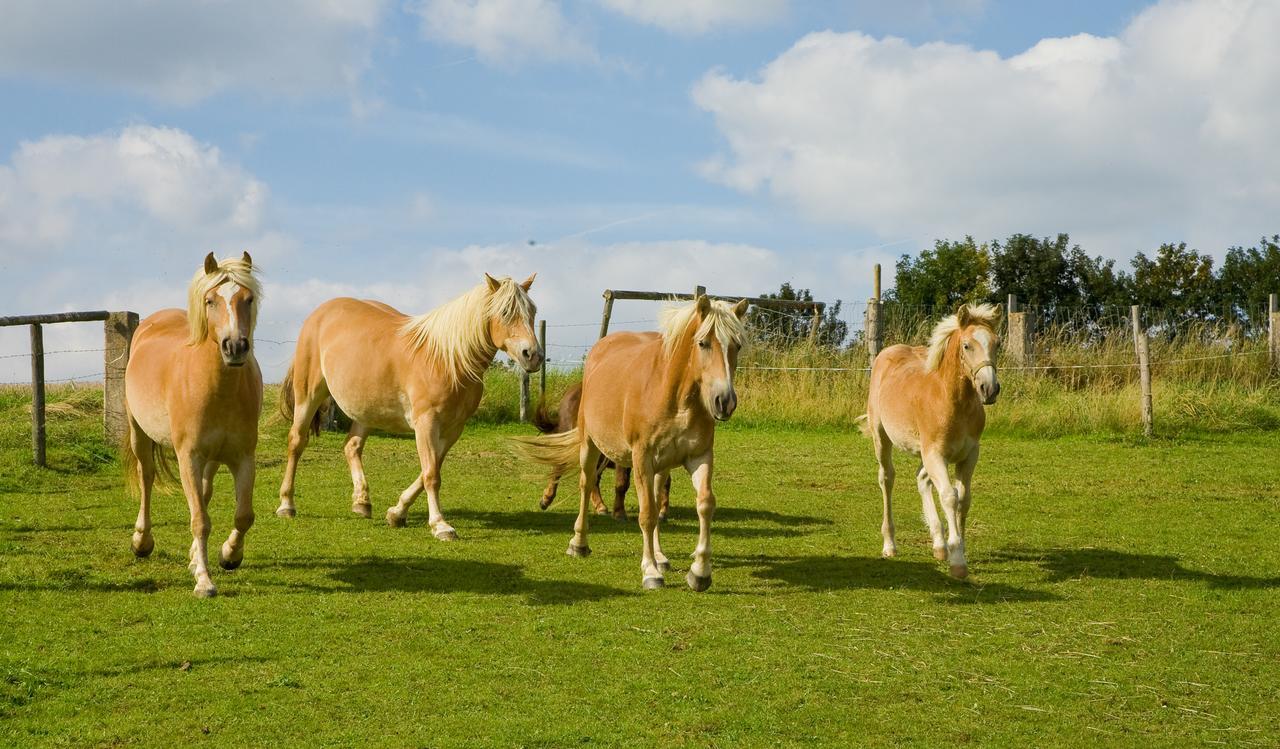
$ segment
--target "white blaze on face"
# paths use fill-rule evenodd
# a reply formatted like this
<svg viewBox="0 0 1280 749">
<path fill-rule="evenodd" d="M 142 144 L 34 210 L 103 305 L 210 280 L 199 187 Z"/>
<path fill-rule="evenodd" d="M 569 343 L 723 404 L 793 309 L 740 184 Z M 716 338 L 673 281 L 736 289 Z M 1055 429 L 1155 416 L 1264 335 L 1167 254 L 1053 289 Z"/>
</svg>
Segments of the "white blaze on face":
<svg viewBox="0 0 1280 749">
<path fill-rule="evenodd" d="M 241 287 L 237 284 L 233 282 L 227 282 L 218 287 L 215 292 L 217 296 L 222 298 L 227 309 L 228 315 L 227 319 L 228 321 L 227 330 L 220 332 L 224 338 L 239 329 L 235 307 L 232 302 L 235 295 L 240 291 Z"/>
</svg>

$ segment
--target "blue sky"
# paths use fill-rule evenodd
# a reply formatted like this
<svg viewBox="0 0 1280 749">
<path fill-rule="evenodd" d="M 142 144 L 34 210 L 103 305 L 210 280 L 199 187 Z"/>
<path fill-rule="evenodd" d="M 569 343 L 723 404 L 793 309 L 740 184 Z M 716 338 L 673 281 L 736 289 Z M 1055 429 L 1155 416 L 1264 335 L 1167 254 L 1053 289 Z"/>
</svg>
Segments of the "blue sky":
<svg viewBox="0 0 1280 749">
<path fill-rule="evenodd" d="M 267 296 L 260 337 L 290 341 L 307 310 L 340 293 L 381 298 L 417 313 L 478 283 L 480 272 L 540 276 L 533 295 L 551 324 L 590 322 L 604 287 L 681 290 L 700 282 L 720 293 L 760 293 L 788 280 L 851 304 L 852 321 L 869 292 L 870 267 L 945 237 L 1071 232 L 1091 252 L 1120 258 L 1183 238 L 1214 254 L 1272 232 L 1280 155 L 1270 132 L 1280 63 L 1261 29 L 1277 27 L 1276 4 L 1243 0 L 1098 1 L 904 0 L 896 3 L 717 0 L 355 0 L 334 10 L 296 0 L 183 4 L 133 0 L 97 7 L 61 0 L 14 0 L 0 41 L 0 280 L 4 314 L 106 307 L 148 312 L 182 302 L 182 288 L 205 252 L 251 251 L 266 270 Z M 50 359 L 51 376 L 79 376 L 96 368 L 92 356 L 61 355 Z M 54 333 L 51 348 L 89 347 L 99 333 L 83 327 Z M 0 331 L 0 356 L 25 350 L 25 331 Z M 0 358 L 0 382 L 23 379 L 25 361 Z M 264 345 L 259 356 L 272 376 L 289 356 Z M 590 330 L 569 328 L 561 340 L 585 345 Z"/>
</svg>

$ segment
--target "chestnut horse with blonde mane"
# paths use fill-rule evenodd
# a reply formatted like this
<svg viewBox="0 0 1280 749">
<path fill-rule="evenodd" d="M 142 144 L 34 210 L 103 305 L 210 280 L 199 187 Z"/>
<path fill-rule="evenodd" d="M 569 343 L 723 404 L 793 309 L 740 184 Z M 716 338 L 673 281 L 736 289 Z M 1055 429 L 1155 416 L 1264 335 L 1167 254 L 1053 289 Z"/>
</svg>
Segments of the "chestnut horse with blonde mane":
<svg viewBox="0 0 1280 749">
<path fill-rule="evenodd" d="M 883 556 L 896 556 L 891 501 L 895 473 L 891 454 L 894 446 L 921 456 L 922 465 L 916 476 L 935 558 L 948 560 L 952 576 L 963 579 L 968 574 L 964 537 L 971 496 L 971 481 L 979 456 L 979 442 L 985 426 L 985 406 L 994 403 L 1000 390 L 994 361 L 1000 342 L 995 330 L 1001 314 L 997 305 L 964 305 L 936 325 L 928 347 L 890 346 L 879 353 L 872 367 L 865 428 L 874 443 L 883 498 Z M 945 543 L 932 493 L 936 489 L 949 529 Z M 951 482 L 948 465 L 956 465 L 956 482 Z"/>
<path fill-rule="evenodd" d="M 158 462 L 163 466 L 162 444 L 175 448 L 182 488 L 188 502 L 193 540 L 189 556 L 197 597 L 213 597 L 217 592 L 208 572 L 206 547 L 210 528 L 208 506 L 218 465 L 226 465 L 234 476 L 236 500 L 234 528 L 221 549 L 220 564 L 226 570 L 236 569 L 243 560 L 245 535 L 254 522 L 252 499 L 255 476 L 255 454 L 263 390 L 261 373 L 251 348 L 261 291 L 248 252 L 239 259 L 216 260 L 211 252 L 189 285 L 187 313 L 177 309 L 162 310 L 142 320 L 133 337 L 125 375 L 127 437 L 124 449 L 126 478 L 140 488 L 140 509 L 131 543 L 136 556 L 147 557 L 154 548 L 150 512 L 151 495 Z"/>
<path fill-rule="evenodd" d="M 663 573 L 671 567 L 659 544 L 655 488 L 662 475 L 681 464 L 690 472 L 697 495 L 699 540 L 686 581 L 694 591 L 705 591 L 711 584 L 710 525 L 715 508 L 712 480 L 715 422 L 729 420 L 738 403 L 733 381 L 738 355 L 747 335 L 743 320 L 749 304 L 745 299 L 733 305 L 701 295 L 693 303 L 663 311 L 660 332 L 618 332 L 598 340 L 585 359 L 581 404 L 575 429 L 559 434 L 517 439 L 518 450 L 527 457 L 550 466 L 553 473 L 561 473 L 575 465 L 579 468 L 579 511 L 567 554 L 579 557 L 587 556 L 591 488 L 598 482 L 603 457 L 632 470 L 637 491 L 643 546 L 641 567 L 644 589 L 664 587 Z"/>
<path fill-rule="evenodd" d="M 362 463 L 362 449 L 371 430 L 414 434 L 421 468 L 418 476 L 385 515 L 392 528 L 404 526 L 409 508 L 425 488 L 429 506 L 428 524 L 436 538 L 454 541 L 457 532 L 445 521 L 439 505 L 440 469 L 446 454 L 460 436 L 467 419 L 477 410 L 483 391 L 483 375 L 500 349 L 528 371 L 537 371 L 544 357 L 534 330 L 536 308 L 528 294 L 534 275 L 521 283 L 486 275 L 483 283 L 455 299 L 421 316 L 408 316 L 381 302 L 341 298 L 325 302 L 309 315 L 300 331 L 294 359 L 282 386 L 281 411 L 291 422 L 278 516 L 294 517 L 294 481 L 298 462 L 312 432 L 318 433 L 318 411 L 331 397 L 352 422 L 344 450 L 353 482 L 353 512 L 371 518 L 369 491 Z"/>
</svg>

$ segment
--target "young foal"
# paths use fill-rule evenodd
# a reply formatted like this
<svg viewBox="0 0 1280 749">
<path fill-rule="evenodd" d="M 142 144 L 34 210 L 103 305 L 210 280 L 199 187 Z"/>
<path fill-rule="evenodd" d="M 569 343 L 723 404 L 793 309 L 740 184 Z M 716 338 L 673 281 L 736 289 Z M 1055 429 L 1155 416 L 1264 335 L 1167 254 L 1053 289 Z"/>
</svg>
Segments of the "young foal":
<svg viewBox="0 0 1280 749">
<path fill-rule="evenodd" d="M 282 386 L 281 411 L 292 423 L 288 439 L 287 458 L 277 515 L 291 518 L 296 512 L 293 498 L 296 467 L 311 433 L 318 433 L 318 411 L 330 396 L 352 420 L 345 451 L 354 486 L 352 512 L 371 517 L 369 493 L 362 462 L 362 449 L 371 430 L 414 434 L 422 472 L 385 514 L 391 527 L 403 526 L 409 508 L 425 488 L 429 505 L 429 526 L 439 540 L 456 540 L 456 532 L 443 518 L 438 497 L 441 463 L 481 401 L 484 373 L 500 348 L 528 371 L 537 371 L 544 357 L 533 328 L 536 309 L 527 293 L 535 276 L 518 284 L 509 278 L 495 279 L 485 273 L 485 283 L 423 316 L 409 317 L 380 302 L 340 298 L 323 303 L 303 322 L 293 362 Z"/>
<path fill-rule="evenodd" d="M 567 553 L 572 556 L 588 556 L 589 498 L 591 487 L 598 481 L 602 455 L 620 466 L 632 467 L 637 490 L 643 545 L 641 564 L 643 586 L 647 589 L 662 587 L 669 564 L 659 545 L 654 488 L 659 475 L 683 464 L 691 474 L 697 493 L 699 540 L 686 581 L 694 591 L 704 591 L 711 585 L 710 526 L 716 503 L 711 487 L 715 422 L 729 419 L 738 404 L 733 382 L 738 354 L 747 334 L 742 319 L 748 306 L 745 300 L 733 306 L 701 295 L 694 303 L 664 311 L 661 333 L 616 332 L 598 341 L 586 357 L 577 428 L 565 433 L 517 440 L 523 454 L 561 473 L 576 464 L 579 469 L 579 513 Z"/>
<path fill-rule="evenodd" d="M 125 447 L 126 477 L 140 486 L 141 502 L 131 546 L 138 557 L 147 557 L 155 547 L 151 531 L 150 502 L 160 445 L 172 445 L 176 453 L 182 486 L 189 506 L 193 539 L 189 563 L 196 580 L 194 594 L 202 598 L 217 594 L 207 567 L 206 545 L 210 529 L 208 507 L 218 464 L 226 464 L 234 477 L 236 497 L 234 529 L 221 549 L 220 564 L 229 571 L 242 564 L 245 535 L 254 522 L 252 495 L 255 476 L 254 460 L 262 398 L 262 377 L 251 346 L 261 292 L 247 252 L 239 259 L 216 260 L 211 252 L 189 286 L 187 313 L 174 309 L 160 311 L 143 320 L 133 337 L 125 377 L 128 434 Z"/>
<path fill-rule="evenodd" d="M 891 500 L 895 472 L 892 459 L 893 446 L 921 455 L 922 465 L 916 477 L 936 559 L 948 559 L 952 576 L 967 577 L 964 536 L 971 496 L 969 487 L 979 456 L 979 441 L 985 425 L 984 405 L 994 404 L 1000 390 L 994 361 L 1000 340 L 994 330 L 1000 314 L 998 306 L 962 304 L 957 313 L 942 320 L 934 329 L 929 347 L 890 346 L 877 355 L 872 370 L 865 426 L 874 443 L 883 498 L 883 556 L 896 556 Z M 936 489 L 949 527 L 945 544 L 930 487 Z M 957 480 L 951 483 L 947 465 L 955 463 Z"/>
<path fill-rule="evenodd" d="M 533 416 L 533 425 L 545 435 L 566 432 L 576 426 L 581 399 L 582 387 L 579 383 L 567 390 L 560 402 L 556 419 L 552 420 L 545 410 L 545 404 L 540 403 Z M 612 516 L 619 520 L 626 520 L 625 497 L 631 482 L 631 468 L 619 467 L 606 460 L 605 468 L 613 468 L 615 473 L 614 502 Z M 671 479 L 669 474 L 664 474 L 658 485 L 658 516 L 660 521 L 665 520 L 668 514 Z M 562 474 L 554 471 L 549 480 L 539 504 L 541 509 L 546 510 L 555 499 Z M 609 514 L 602 500 L 599 482 L 592 487 L 591 502 L 597 514 Z"/>
</svg>

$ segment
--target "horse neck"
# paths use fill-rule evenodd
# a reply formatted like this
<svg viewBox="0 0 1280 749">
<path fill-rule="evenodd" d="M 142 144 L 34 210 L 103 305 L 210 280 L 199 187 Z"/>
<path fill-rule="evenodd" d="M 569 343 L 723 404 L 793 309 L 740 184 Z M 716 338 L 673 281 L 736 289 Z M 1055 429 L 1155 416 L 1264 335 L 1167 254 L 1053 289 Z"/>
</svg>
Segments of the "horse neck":
<svg viewBox="0 0 1280 749">
<path fill-rule="evenodd" d="M 668 410 L 675 411 L 684 403 L 699 400 L 693 395 L 698 383 L 695 369 L 689 365 L 693 350 L 694 331 L 687 330 L 673 347 L 664 364 L 662 387 L 665 404 Z"/>
<path fill-rule="evenodd" d="M 937 374 L 945 389 L 949 398 L 953 402 L 957 402 L 978 397 L 968 373 L 963 365 L 960 350 L 960 338 L 958 330 L 948 341 Z"/>
</svg>

